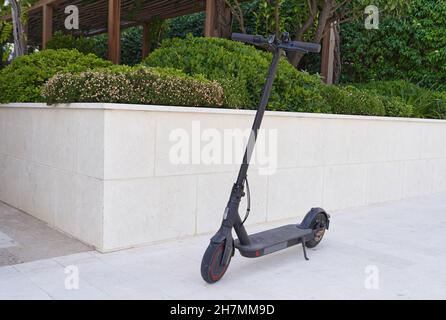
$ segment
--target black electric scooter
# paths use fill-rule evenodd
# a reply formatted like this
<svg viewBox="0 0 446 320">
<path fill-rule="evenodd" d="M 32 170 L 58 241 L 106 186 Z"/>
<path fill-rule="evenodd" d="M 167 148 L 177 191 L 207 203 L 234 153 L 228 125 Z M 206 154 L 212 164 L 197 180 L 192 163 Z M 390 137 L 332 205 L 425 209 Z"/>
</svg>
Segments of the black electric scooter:
<svg viewBox="0 0 446 320">
<path fill-rule="evenodd" d="M 319 44 L 291 41 L 288 33 L 284 33 L 280 39 L 273 35 L 266 38 L 256 35 L 232 34 L 232 40 L 239 41 L 256 45 L 269 46 L 274 53 L 262 95 L 261 101 L 256 114 L 236 183 L 233 185 L 230 197 L 224 213 L 222 224 L 217 233 L 212 237 L 209 245 L 203 257 L 201 267 L 201 274 L 204 280 L 209 283 L 214 283 L 221 279 L 226 271 L 236 247 L 242 256 L 252 258 L 258 257 L 278 251 L 301 243 L 305 259 L 308 260 L 305 247 L 312 248 L 319 244 L 329 226 L 329 216 L 322 208 L 312 208 L 306 215 L 300 224 L 291 224 L 254 234 L 248 235 L 243 225 L 250 212 L 250 192 L 247 177 L 247 173 L 254 146 L 256 142 L 257 136 L 271 92 L 279 61 L 282 54 L 282 50 L 286 52 L 293 51 L 304 53 L 314 52 L 319 53 L 321 48 Z M 247 213 L 243 221 L 238 213 L 241 198 L 245 196 L 245 186 L 246 184 L 248 204 Z M 234 241 L 231 234 L 233 227 L 239 239 Z"/>
</svg>

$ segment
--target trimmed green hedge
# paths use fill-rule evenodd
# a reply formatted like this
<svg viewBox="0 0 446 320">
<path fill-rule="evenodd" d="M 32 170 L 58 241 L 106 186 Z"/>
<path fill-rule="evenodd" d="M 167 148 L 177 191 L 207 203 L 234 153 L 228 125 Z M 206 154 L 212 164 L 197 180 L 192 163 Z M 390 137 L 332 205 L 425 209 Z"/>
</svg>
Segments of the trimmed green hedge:
<svg viewBox="0 0 446 320">
<path fill-rule="evenodd" d="M 224 106 L 235 108 L 256 108 L 259 100 L 271 58 L 271 54 L 244 44 L 223 39 L 209 38 L 195 38 L 189 35 L 184 39 L 172 39 L 164 41 L 159 49 L 155 50 L 143 63 L 150 66 L 169 67 L 180 69 L 191 75 L 201 74 L 210 79 L 219 81 L 223 86 L 225 93 Z M 289 64 L 284 58 L 279 64 L 278 73 L 274 83 L 272 94 L 268 108 L 270 110 L 364 115 L 409 117 L 414 115 L 412 105 L 405 103 L 402 99 L 372 92 L 352 86 L 325 86 L 318 76 L 298 71 Z"/>
<path fill-rule="evenodd" d="M 17 58 L 9 65 L 0 71 L 0 103 L 17 102 L 45 102 L 41 95 L 41 90 L 46 81 L 57 73 L 62 72 L 80 72 L 102 67 L 112 66 L 110 62 L 103 60 L 92 54 L 85 55 L 76 50 L 60 49 L 62 50 L 46 50 Z"/>
<path fill-rule="evenodd" d="M 223 88 L 216 82 L 212 82 L 202 78 L 194 78 L 172 69 L 149 68 L 143 67 L 136 68 L 126 67 L 113 67 L 106 69 L 74 73 L 57 74 L 47 82 L 42 92 L 43 96 L 49 104 L 77 102 L 97 102 L 170 105 L 187 106 L 221 106 L 223 101 Z"/>
<path fill-rule="evenodd" d="M 104 102 L 196 106 L 220 106 L 255 109 L 258 103 L 271 57 L 270 53 L 264 52 L 253 47 L 223 39 L 195 38 L 190 36 L 182 40 L 178 39 L 168 40 L 143 63 L 156 68 L 142 65 L 136 67 L 116 66 L 93 55 L 84 55 L 75 50 L 46 50 L 16 59 L 12 64 L 0 71 L 0 102 L 39 102 L 58 103 L 81 102 Z M 268 110 L 383 116 L 412 117 L 446 119 L 446 93 L 431 91 L 404 81 L 389 81 L 341 86 L 326 86 L 317 76 L 297 71 L 282 58 L 270 101 Z"/>
<path fill-rule="evenodd" d="M 385 96 L 390 99 L 397 99 L 403 103 L 412 107 L 413 109 L 413 116 L 423 118 L 446 119 L 446 93 L 444 92 L 433 91 L 418 86 L 407 81 L 378 81 L 368 83 L 354 84 L 355 87 L 368 91 L 372 94 Z"/>
<path fill-rule="evenodd" d="M 332 113 L 339 114 L 365 115 L 378 116 L 405 117 L 410 117 L 414 116 L 413 106 L 406 104 L 400 97 L 389 97 L 372 92 L 368 90 L 359 89 L 353 86 L 345 86 L 341 87 L 335 86 L 325 86 L 322 93 L 331 109 Z"/>
</svg>

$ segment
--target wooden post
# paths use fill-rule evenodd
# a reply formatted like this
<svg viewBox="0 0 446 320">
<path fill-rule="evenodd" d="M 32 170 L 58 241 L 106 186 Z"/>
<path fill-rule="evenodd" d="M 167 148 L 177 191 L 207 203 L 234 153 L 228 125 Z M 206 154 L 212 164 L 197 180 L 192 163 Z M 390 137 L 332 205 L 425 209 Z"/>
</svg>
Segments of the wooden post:
<svg viewBox="0 0 446 320">
<path fill-rule="evenodd" d="M 147 22 L 143 23 L 143 32 L 142 55 L 142 59 L 146 58 L 149 55 L 150 51 L 150 43 L 151 39 L 150 38 L 150 33 L 149 24 L 150 23 Z"/>
<path fill-rule="evenodd" d="M 335 43 L 335 36 L 333 27 L 333 23 L 325 30 L 325 34 L 323 40 L 321 71 L 322 77 L 325 83 L 330 85 L 333 84 L 334 57 Z"/>
<path fill-rule="evenodd" d="M 109 60 L 116 64 L 120 64 L 120 29 L 121 7 L 121 0 L 109 0 L 108 5 L 108 54 Z"/>
<path fill-rule="evenodd" d="M 227 4 L 225 0 L 215 0 L 216 4 L 215 13 L 216 16 L 215 21 L 215 26 L 216 32 L 215 36 L 223 38 L 230 38 L 232 29 L 232 14 L 230 8 Z"/>
<path fill-rule="evenodd" d="M 53 32 L 53 9 L 51 5 L 46 4 L 44 5 L 43 6 L 43 20 L 42 41 L 42 49 L 46 49 L 47 42 L 52 38 Z"/>
<path fill-rule="evenodd" d="M 213 37 L 215 36 L 215 32 L 216 22 L 215 24 L 216 16 L 216 0 L 206 0 L 206 6 L 205 33 L 205 37 Z"/>
</svg>

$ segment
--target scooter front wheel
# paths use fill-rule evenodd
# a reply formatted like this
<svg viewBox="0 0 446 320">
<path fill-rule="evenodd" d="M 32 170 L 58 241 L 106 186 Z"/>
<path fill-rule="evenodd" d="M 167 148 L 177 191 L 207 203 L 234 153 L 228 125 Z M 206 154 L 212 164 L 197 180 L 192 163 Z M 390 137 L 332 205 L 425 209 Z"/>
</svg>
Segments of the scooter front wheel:
<svg viewBox="0 0 446 320">
<path fill-rule="evenodd" d="M 201 269 L 201 274 L 203 279 L 207 282 L 211 284 L 217 282 L 222 278 L 226 271 L 230 263 L 232 257 L 232 253 L 229 257 L 227 263 L 222 264 L 222 259 L 225 247 L 225 241 L 217 244 L 211 242 L 206 250 L 202 260 Z"/>
</svg>

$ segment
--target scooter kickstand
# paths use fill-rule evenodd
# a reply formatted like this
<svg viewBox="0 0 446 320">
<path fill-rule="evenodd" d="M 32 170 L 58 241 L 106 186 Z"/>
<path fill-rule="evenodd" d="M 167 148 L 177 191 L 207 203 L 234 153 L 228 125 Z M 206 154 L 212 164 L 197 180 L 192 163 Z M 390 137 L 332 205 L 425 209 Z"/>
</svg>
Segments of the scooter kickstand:
<svg viewBox="0 0 446 320">
<path fill-rule="evenodd" d="M 301 242 L 302 244 L 303 251 L 305 260 L 307 260 L 308 262 L 309 258 L 307 257 L 306 248 L 306 241 L 305 237 L 303 237 Z"/>
</svg>

